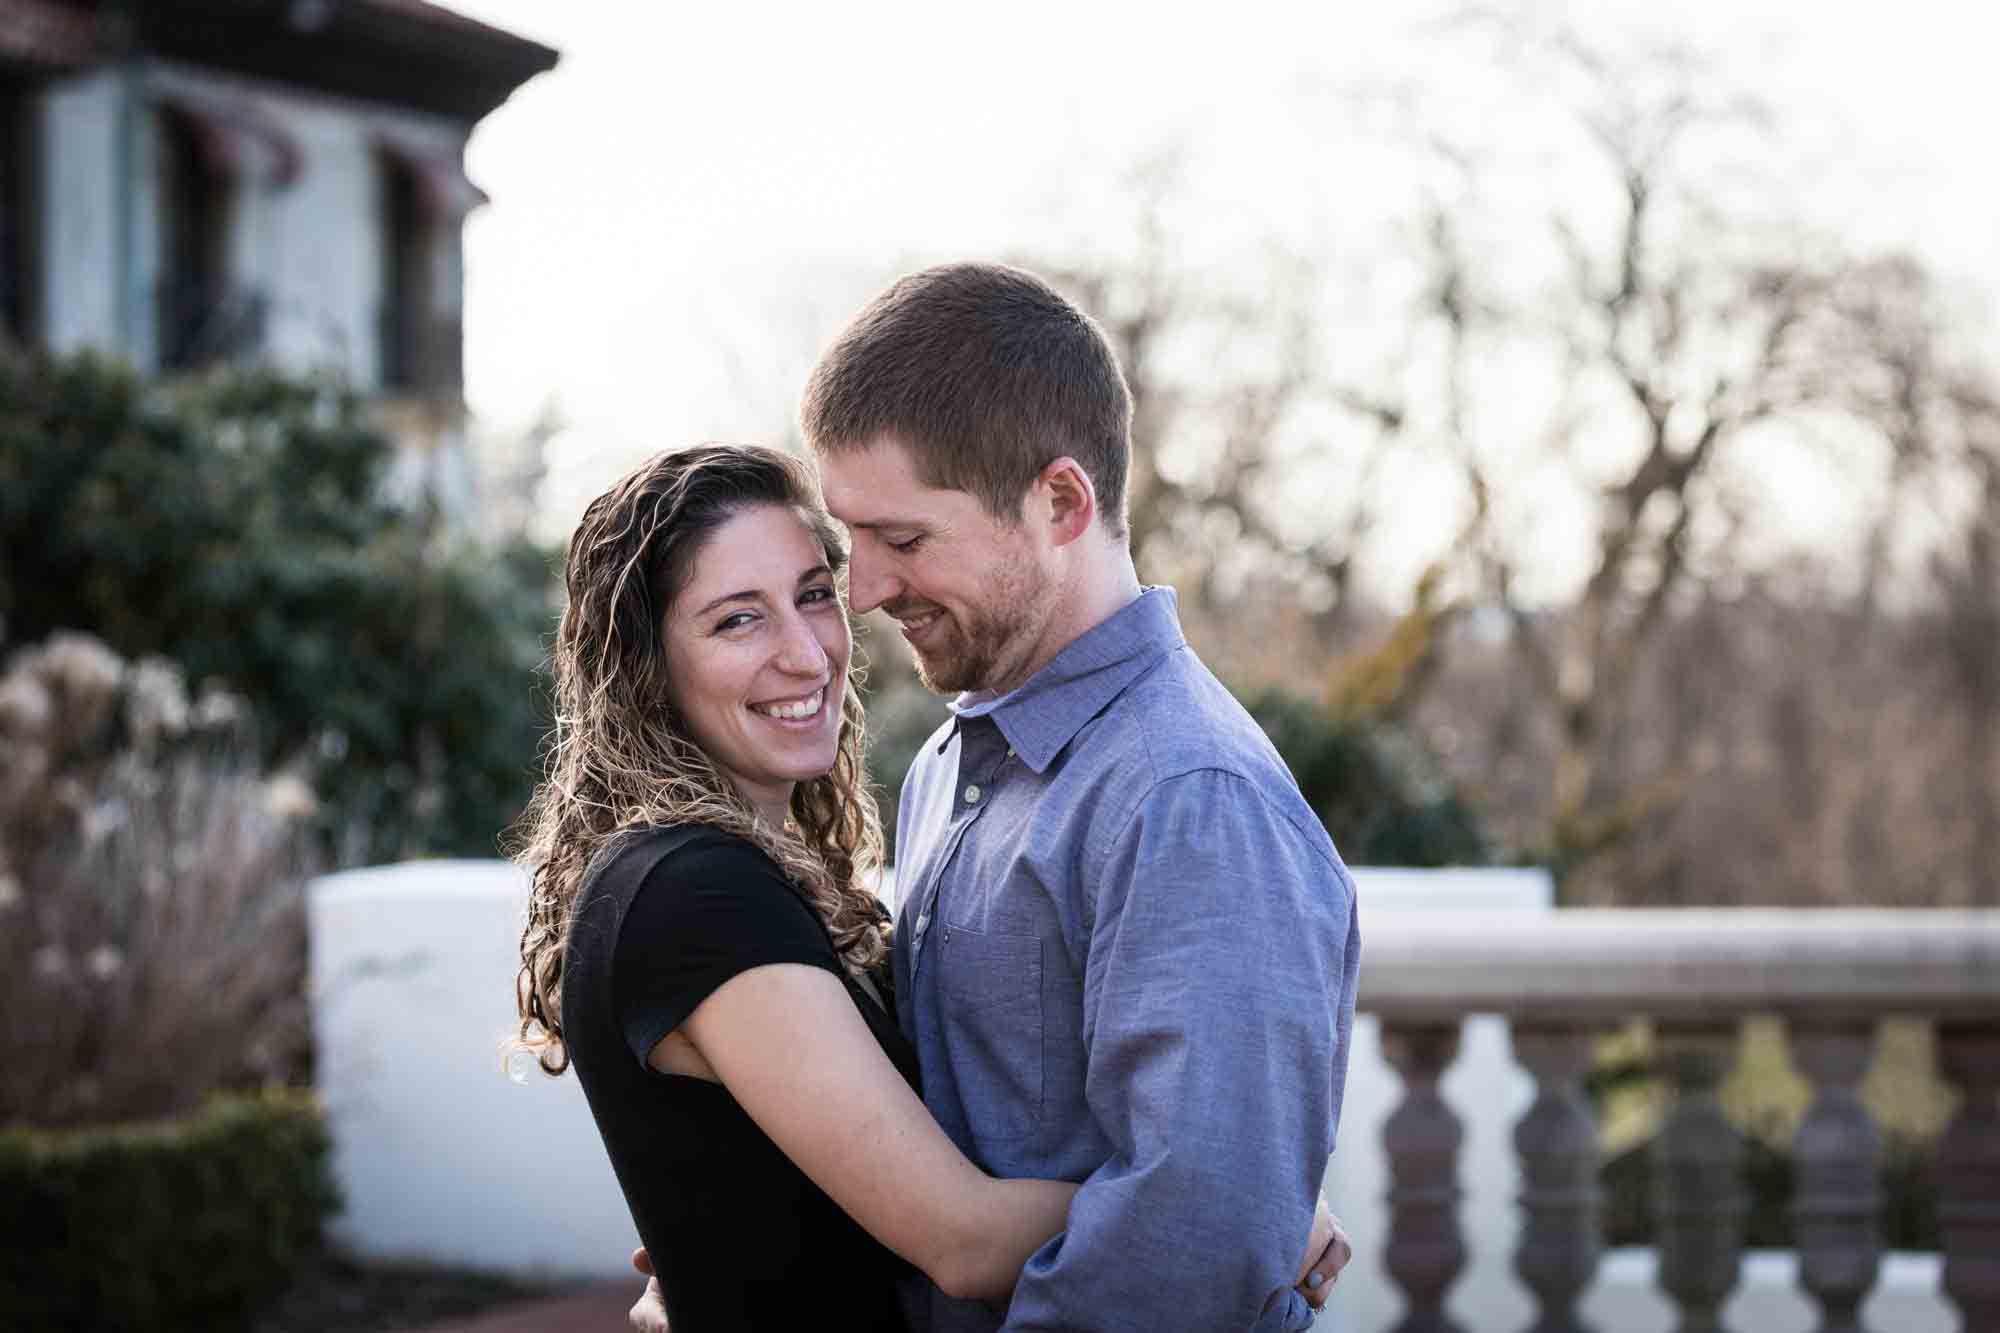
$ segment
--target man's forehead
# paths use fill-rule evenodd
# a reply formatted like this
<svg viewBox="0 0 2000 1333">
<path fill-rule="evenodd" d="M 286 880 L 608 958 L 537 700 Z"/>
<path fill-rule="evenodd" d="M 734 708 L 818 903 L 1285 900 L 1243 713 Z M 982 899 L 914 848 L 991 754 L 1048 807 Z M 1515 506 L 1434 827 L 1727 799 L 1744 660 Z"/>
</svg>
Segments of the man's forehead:
<svg viewBox="0 0 2000 1333">
<path fill-rule="evenodd" d="M 867 445 L 816 454 L 824 496 L 830 513 L 850 527 L 888 527 L 924 521 L 953 493 L 925 485 L 918 476 L 907 448 L 892 439 L 886 438 Z"/>
</svg>

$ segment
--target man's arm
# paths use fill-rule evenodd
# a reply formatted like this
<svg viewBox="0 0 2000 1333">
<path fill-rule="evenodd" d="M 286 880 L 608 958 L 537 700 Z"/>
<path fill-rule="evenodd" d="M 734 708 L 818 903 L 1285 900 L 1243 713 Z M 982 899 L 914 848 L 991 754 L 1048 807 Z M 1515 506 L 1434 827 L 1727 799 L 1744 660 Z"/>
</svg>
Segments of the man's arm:
<svg viewBox="0 0 2000 1333">
<path fill-rule="evenodd" d="M 1089 935 L 1084 990 L 1088 1104 L 1114 1151 L 1071 1202 L 1067 1230 L 1028 1261 L 1009 1310 L 1007 1329 L 1297 1329 L 1308 1325 L 1312 1314 L 1292 1284 L 1332 1144 L 1343 1047 L 1354 941 L 1351 884 L 1325 851 L 1242 778 L 1214 770 L 1171 778 L 1151 791 L 1109 848 L 1088 893 Z"/>
</svg>

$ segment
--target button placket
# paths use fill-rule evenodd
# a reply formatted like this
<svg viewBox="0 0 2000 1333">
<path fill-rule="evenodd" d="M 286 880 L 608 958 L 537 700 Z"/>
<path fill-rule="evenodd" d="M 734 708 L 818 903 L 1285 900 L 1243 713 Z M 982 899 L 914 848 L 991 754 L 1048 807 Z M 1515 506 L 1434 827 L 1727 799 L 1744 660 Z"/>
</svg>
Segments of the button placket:
<svg viewBox="0 0 2000 1333">
<path fill-rule="evenodd" d="M 961 798 L 954 811 L 954 827 L 950 836 L 950 844 L 938 862 L 938 868 L 927 887 L 916 923 L 915 937 L 911 942 L 911 978 L 913 984 L 922 971 L 929 928 L 937 909 L 937 901 L 943 880 L 960 850 L 967 831 L 983 812 L 986 789 L 976 782 L 966 784 L 959 794 Z M 1011 748 L 991 766 L 987 779 L 989 786 L 1013 752 Z M 950 944 L 950 929 L 946 926 L 940 930 L 939 946 Z M 961 749 L 961 775 L 964 771 L 964 750 Z M 961 732 L 960 740 L 963 747 L 964 738 Z"/>
</svg>

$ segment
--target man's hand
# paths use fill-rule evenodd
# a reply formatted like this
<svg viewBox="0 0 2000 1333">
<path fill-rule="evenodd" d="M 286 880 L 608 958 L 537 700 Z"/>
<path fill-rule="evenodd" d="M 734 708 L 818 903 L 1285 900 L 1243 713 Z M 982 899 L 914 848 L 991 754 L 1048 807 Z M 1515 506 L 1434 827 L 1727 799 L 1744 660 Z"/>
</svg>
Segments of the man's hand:
<svg viewBox="0 0 2000 1333">
<path fill-rule="evenodd" d="M 1317 1204 L 1305 1257 L 1297 1285 L 1314 1311 L 1322 1309 L 1341 1271 L 1352 1258 L 1351 1244 L 1338 1219 L 1329 1210 L 1322 1195 Z"/>
<path fill-rule="evenodd" d="M 628 1312 L 628 1320 L 635 1333 L 671 1333 L 662 1291 L 647 1251 L 642 1248 L 634 1251 L 631 1257 L 633 1268 L 649 1278 L 645 1291 Z"/>
</svg>

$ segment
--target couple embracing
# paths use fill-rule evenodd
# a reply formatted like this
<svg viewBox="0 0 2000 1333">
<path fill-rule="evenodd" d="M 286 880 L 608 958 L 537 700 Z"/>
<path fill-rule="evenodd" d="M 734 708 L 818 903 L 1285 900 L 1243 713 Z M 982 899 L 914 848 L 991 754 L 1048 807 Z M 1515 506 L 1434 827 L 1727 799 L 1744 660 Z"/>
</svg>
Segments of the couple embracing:
<svg viewBox="0 0 2000 1333">
<path fill-rule="evenodd" d="M 904 277 L 862 310 L 811 372 L 800 417 L 816 468 L 771 449 L 708 446 L 657 456 L 590 504 L 568 547 L 549 770 L 524 824 L 533 885 L 518 988 L 523 1034 L 551 1073 L 576 1068 L 654 1272 L 632 1321 L 681 1333 L 826 1326 L 889 1330 L 1292 1330 L 1310 1325 L 1349 1249 L 1317 1198 L 1340 1112 L 1359 953 L 1351 878 L 1272 746 L 1182 640 L 1172 591 L 1138 584 L 1124 521 L 1131 401 L 1113 352 L 1094 323 L 1036 277 L 996 265 L 952 265 Z M 926 685 L 953 700 L 909 772 L 898 808 L 894 923 L 871 891 L 883 844 L 865 770 L 846 595 L 856 613 L 881 607 L 900 624 Z"/>
</svg>

